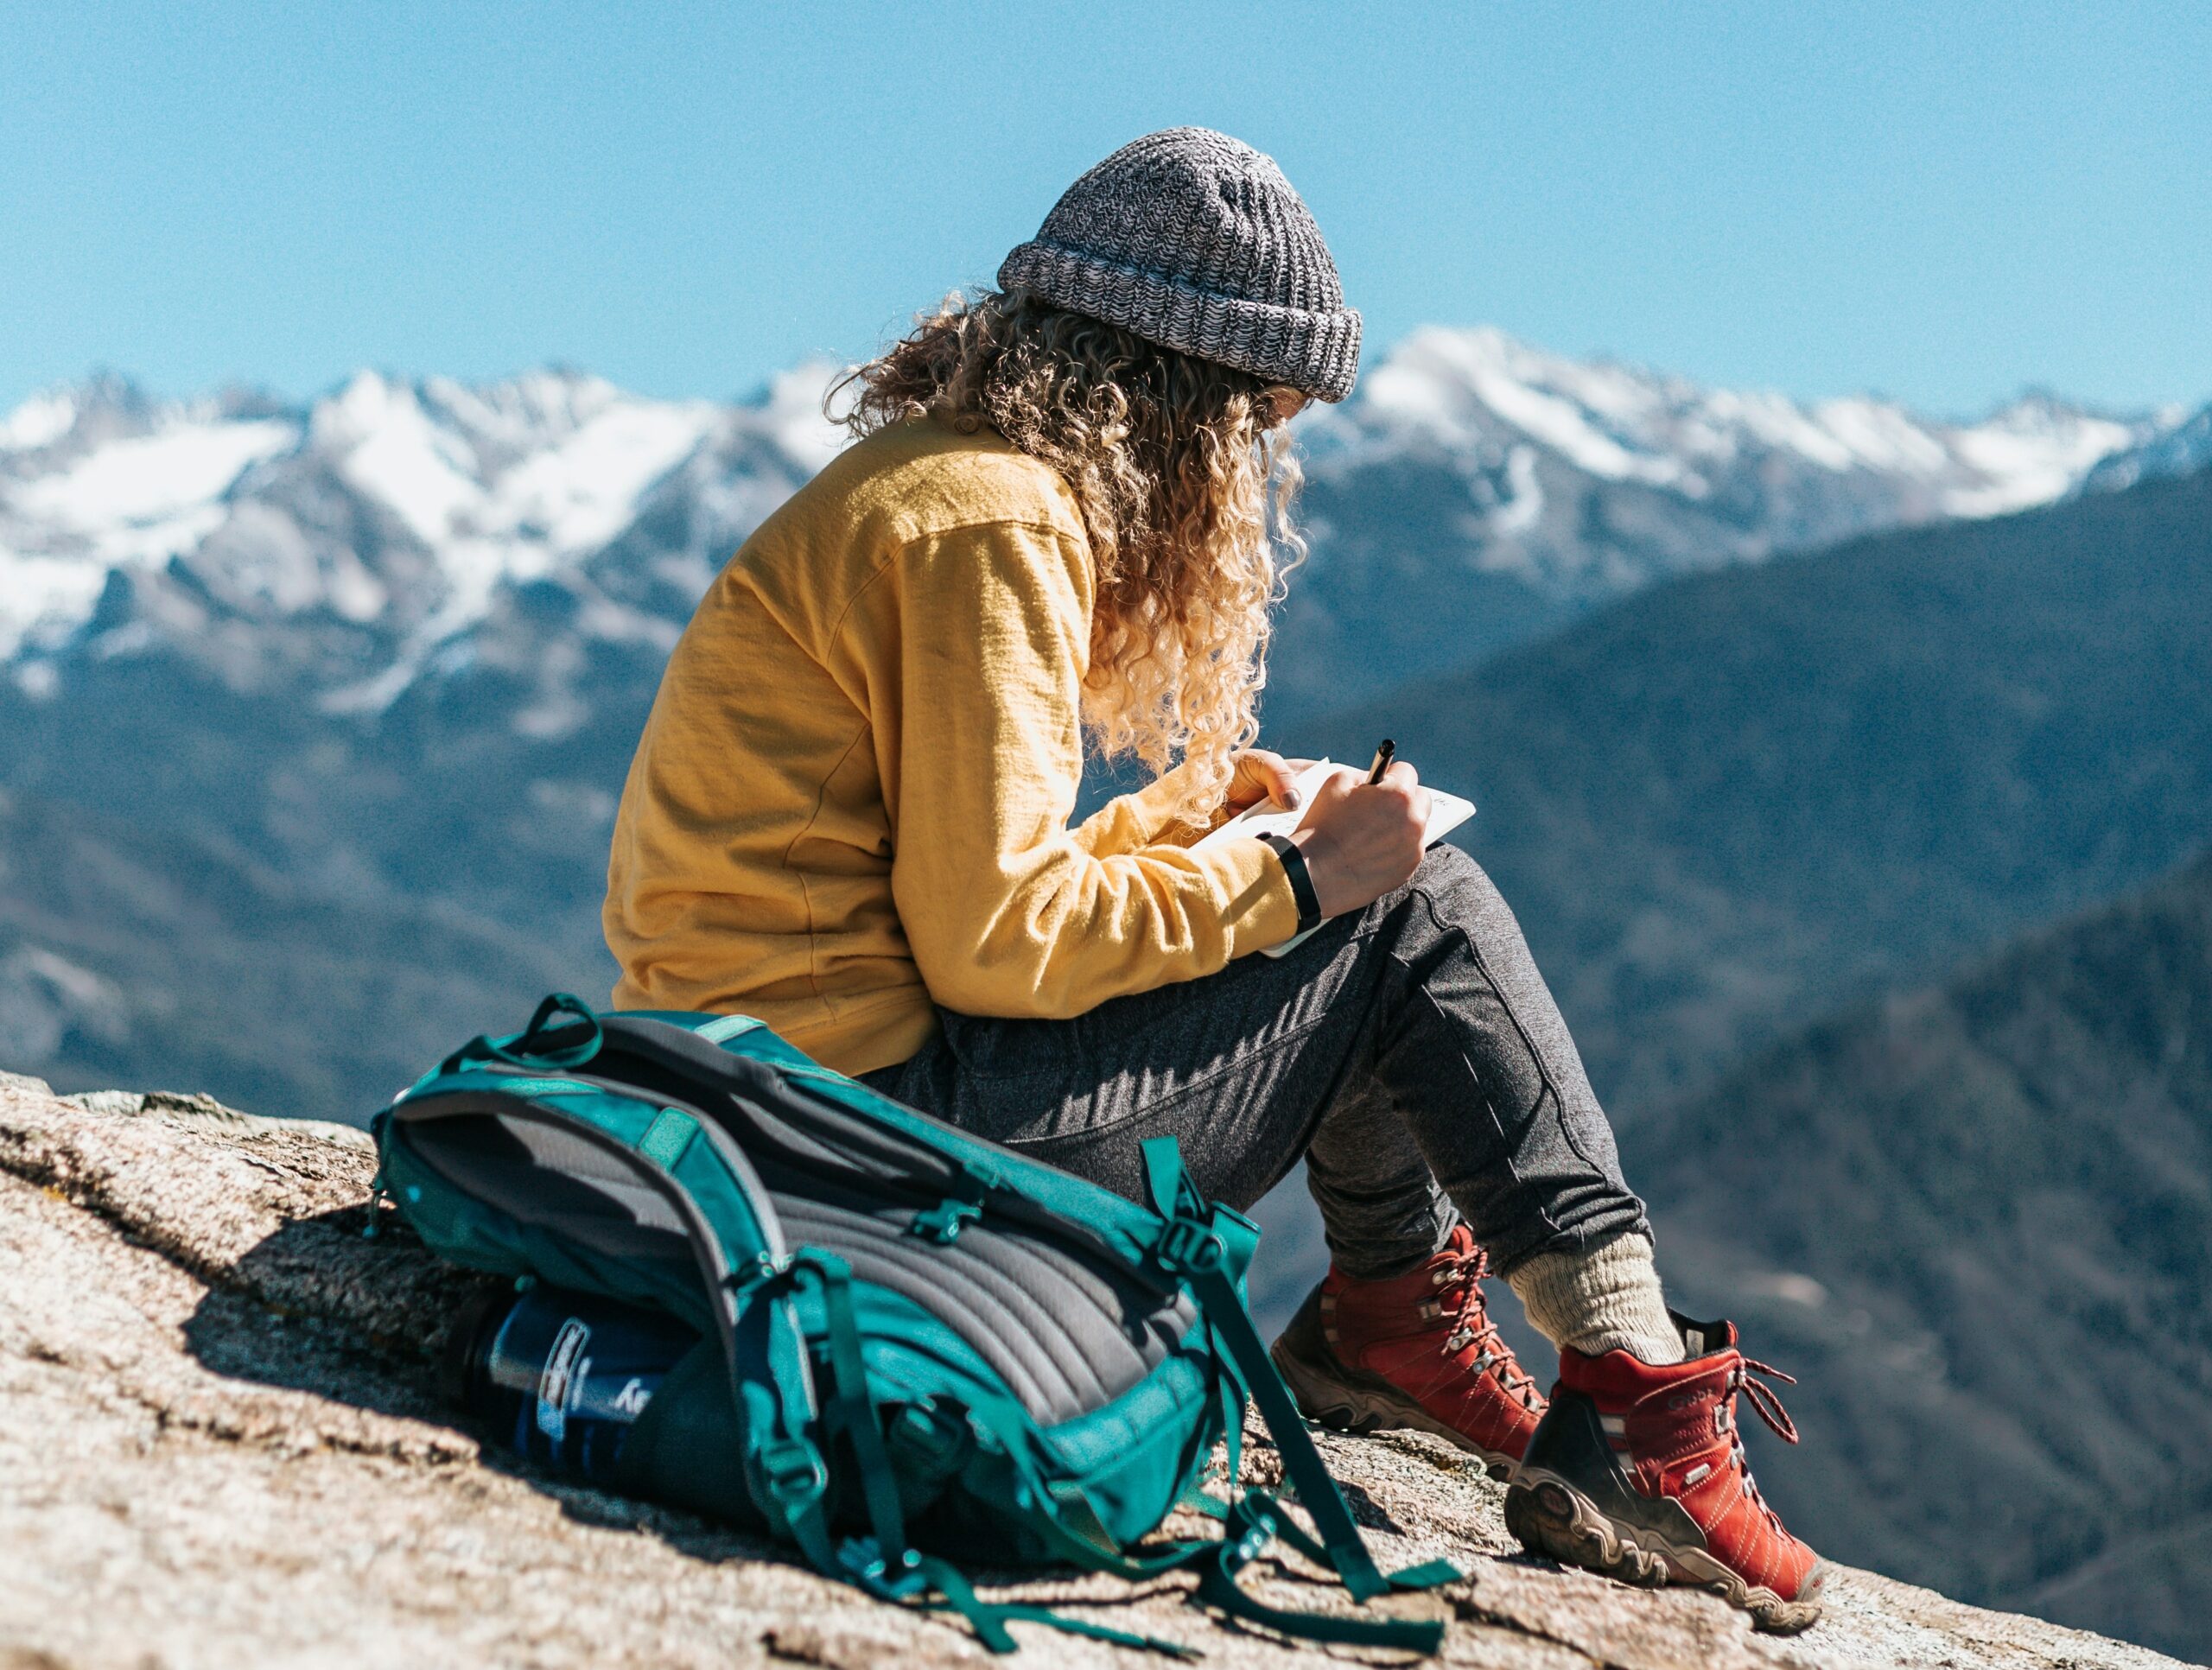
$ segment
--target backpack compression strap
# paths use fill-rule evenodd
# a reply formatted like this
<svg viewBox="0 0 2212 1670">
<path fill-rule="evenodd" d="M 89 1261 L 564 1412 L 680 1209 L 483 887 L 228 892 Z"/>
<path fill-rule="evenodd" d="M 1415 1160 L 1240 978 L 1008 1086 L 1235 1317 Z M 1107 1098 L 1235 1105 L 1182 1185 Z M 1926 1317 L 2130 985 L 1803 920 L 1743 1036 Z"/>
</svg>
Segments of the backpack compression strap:
<svg viewBox="0 0 2212 1670">
<path fill-rule="evenodd" d="M 747 1483 L 765 1518 L 794 1541 L 822 1575 L 852 1584 L 880 1600 L 959 1612 L 990 1651 L 1012 1654 L 1020 1645 L 1006 1627 L 1009 1620 L 1037 1622 L 1071 1634 L 1187 1659 L 1197 1654 L 1176 1643 L 1062 1616 L 1039 1605 L 987 1602 L 950 1563 L 919 1553 L 907 1541 L 896 1476 L 887 1450 L 879 1410 L 869 1389 L 847 1264 L 832 1254 L 804 1248 L 785 1260 L 764 1264 L 743 1283 L 741 1338 L 739 1391 L 747 1408 Z M 856 1465 L 872 1535 L 833 1545 L 823 1506 L 830 1479 L 822 1446 L 814 1442 L 811 1385 L 794 1299 L 803 1283 L 817 1288 L 823 1305 L 833 1393 L 820 1413 L 824 1443 L 843 1436 Z M 765 1444 L 753 1444 L 753 1432 L 774 1433 Z"/>
<path fill-rule="evenodd" d="M 1187 1182 L 1173 1138 L 1145 1144 L 1147 1177 L 1159 1215 L 1168 1221 L 1153 1255 L 1160 1267 L 1186 1285 L 1198 1302 L 1215 1339 L 1214 1366 L 1232 1501 L 1226 1504 L 1200 1490 L 1185 1499 L 1224 1523 L 1221 1537 L 1180 1541 L 1148 1555 L 1131 1557 L 1107 1540 L 1094 1514 L 1080 1514 L 1032 1474 L 1007 1510 L 1020 1513 L 1063 1554 L 1079 1564 L 1139 1582 L 1178 1569 L 1196 1572 L 1198 1601 L 1229 1615 L 1300 1639 L 1434 1654 L 1441 1645 L 1444 1624 L 1435 1620 L 1351 1617 L 1277 1610 L 1254 1598 L 1237 1584 L 1238 1574 L 1278 1538 L 1336 1572 L 1350 1593 L 1361 1602 L 1385 1591 L 1427 1589 L 1465 1575 L 1447 1561 L 1434 1561 L 1385 1577 L 1376 1567 L 1254 1329 L 1229 1270 L 1236 1263 L 1228 1238 L 1251 1233 L 1241 1221 L 1221 1216 Z M 1319 1541 L 1306 1535 L 1263 1489 L 1237 1493 L 1244 1404 L 1258 1400 L 1295 1491 L 1323 1534 Z M 978 1407 L 969 1416 L 998 1433 L 1006 1458 L 1025 1475 L 1019 1423 L 1002 1412 Z"/>
<path fill-rule="evenodd" d="M 1386 1576 L 1379 1572 L 1261 1341 L 1230 1275 L 1230 1236 L 1249 1235 L 1249 1227 L 1222 1217 L 1186 1178 L 1173 1138 L 1160 1138 L 1142 1145 L 1154 1210 L 1167 1222 L 1152 1256 L 1160 1268 L 1187 1286 L 1212 1331 L 1230 1489 L 1238 1480 L 1244 1401 L 1257 1400 L 1295 1492 L 1322 1535 L 1309 1538 L 1264 1490 L 1250 1490 L 1227 1505 L 1201 1491 L 1187 1500 L 1225 1523 L 1222 1538 L 1187 1540 L 1135 1559 L 1067 1521 L 1066 1505 L 1033 1476 L 1013 1509 L 1036 1508 L 1029 1521 L 1070 1559 L 1137 1582 L 1179 1569 L 1198 1573 L 1198 1599 L 1224 1612 L 1300 1639 L 1434 1654 L 1440 1648 L 1444 1625 L 1436 1620 L 1357 1618 L 1281 1610 L 1255 1599 L 1237 1584 L 1237 1574 L 1278 1538 L 1334 1570 L 1355 1599 L 1363 1601 L 1387 1591 L 1426 1590 L 1465 1576 L 1449 1561 L 1435 1560 Z M 1021 1471 L 1023 1450 L 1017 1423 L 1007 1417 L 999 1434 L 1006 1457 Z M 979 1407 L 969 1413 L 988 1428 L 1000 1427 L 999 1413 Z"/>
<path fill-rule="evenodd" d="M 1465 1576 L 1449 1561 L 1437 1560 L 1386 1575 L 1376 1568 L 1363 1538 L 1226 1271 L 1216 1210 L 1188 1179 L 1174 1138 L 1160 1136 L 1142 1144 L 1148 1191 L 1154 1209 L 1169 1222 L 1154 1255 L 1162 1267 L 1187 1283 L 1217 1341 L 1224 1366 L 1255 1402 L 1278 1447 L 1293 1492 L 1312 1516 L 1329 1562 L 1356 1600 L 1363 1601 L 1387 1591 L 1429 1589 Z M 1287 1522 L 1274 1514 L 1274 1527 L 1295 1543 Z"/>
</svg>

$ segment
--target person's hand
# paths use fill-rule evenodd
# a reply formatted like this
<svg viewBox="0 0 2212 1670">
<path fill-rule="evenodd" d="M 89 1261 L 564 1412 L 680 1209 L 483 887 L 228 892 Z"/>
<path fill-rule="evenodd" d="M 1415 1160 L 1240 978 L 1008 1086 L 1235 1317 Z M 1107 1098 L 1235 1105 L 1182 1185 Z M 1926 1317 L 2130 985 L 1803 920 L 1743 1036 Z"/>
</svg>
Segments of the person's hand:
<svg viewBox="0 0 2212 1670">
<path fill-rule="evenodd" d="M 1319 789 L 1299 829 L 1290 836 L 1305 859 L 1322 916 L 1328 918 L 1358 910 L 1409 879 L 1421 861 L 1431 800 L 1411 766 L 1402 760 L 1391 765 L 1380 783 L 1369 785 L 1358 772 L 1338 772 Z"/>
<path fill-rule="evenodd" d="M 1235 774 L 1225 796 L 1225 805 L 1231 813 L 1241 812 L 1262 801 L 1271 800 L 1285 810 L 1296 810 L 1300 802 L 1294 786 L 1295 778 L 1313 762 L 1288 759 L 1268 750 L 1253 749 L 1242 751 L 1234 756 Z"/>
</svg>

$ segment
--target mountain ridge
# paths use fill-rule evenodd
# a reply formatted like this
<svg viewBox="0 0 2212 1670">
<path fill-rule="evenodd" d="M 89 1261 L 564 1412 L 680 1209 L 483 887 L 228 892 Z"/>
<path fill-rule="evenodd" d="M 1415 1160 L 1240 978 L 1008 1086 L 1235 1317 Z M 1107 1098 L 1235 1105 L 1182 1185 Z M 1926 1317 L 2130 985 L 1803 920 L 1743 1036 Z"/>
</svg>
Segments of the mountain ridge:
<svg viewBox="0 0 2212 1670">
<path fill-rule="evenodd" d="M 649 400 L 581 371 L 549 368 L 483 385 L 362 371 L 318 399 L 289 404 L 250 391 L 164 403 L 113 377 L 32 397 L 0 420 L 0 664 L 32 695 L 54 694 L 79 657 L 136 654 L 157 639 L 205 657 L 227 683 L 280 685 L 334 712 L 371 714 L 467 656 L 489 622 L 531 589 L 563 591 L 574 605 L 562 632 L 570 659 L 603 641 L 667 646 L 720 562 L 843 441 L 818 409 L 835 368 L 816 360 L 783 371 L 743 403 Z M 2139 476 L 2177 425 L 2172 414 L 2113 417 L 2043 396 L 2022 397 L 1974 424 L 1936 422 L 1870 397 L 1801 403 L 1777 395 L 1707 388 L 1681 377 L 1543 353 L 1494 329 L 1427 327 L 1382 355 L 1346 405 L 1303 418 L 1313 558 L 1281 624 L 1272 712 L 1287 718 L 1338 689 L 1376 632 L 1409 618 L 1444 624 L 1393 645 L 1408 676 L 1442 670 L 1667 575 L 1888 526 L 1999 511 L 2075 492 L 2104 460 L 2126 456 Z M 554 674 L 531 723 L 555 727 L 575 702 Z"/>
</svg>

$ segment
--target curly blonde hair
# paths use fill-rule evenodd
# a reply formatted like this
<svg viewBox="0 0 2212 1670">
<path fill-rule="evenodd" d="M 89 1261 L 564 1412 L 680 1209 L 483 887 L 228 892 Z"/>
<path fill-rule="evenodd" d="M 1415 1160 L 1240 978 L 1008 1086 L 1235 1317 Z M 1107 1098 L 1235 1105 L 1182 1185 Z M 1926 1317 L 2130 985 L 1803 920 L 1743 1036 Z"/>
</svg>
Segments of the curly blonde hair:
<svg viewBox="0 0 2212 1670">
<path fill-rule="evenodd" d="M 1082 719 L 1092 745 L 1105 759 L 1134 758 L 1158 774 L 1180 758 L 1192 768 L 1176 815 L 1198 825 L 1229 788 L 1234 752 L 1254 742 L 1272 607 L 1305 549 L 1288 514 L 1302 479 L 1283 423 L 1284 391 L 1246 372 L 1160 347 L 1105 321 L 1055 308 L 1020 291 L 952 295 L 884 354 L 846 374 L 830 396 L 852 397 L 841 422 L 857 437 L 925 415 L 969 433 L 984 425 L 1059 472 L 1072 490 L 1085 523 L 1096 582 Z"/>
</svg>

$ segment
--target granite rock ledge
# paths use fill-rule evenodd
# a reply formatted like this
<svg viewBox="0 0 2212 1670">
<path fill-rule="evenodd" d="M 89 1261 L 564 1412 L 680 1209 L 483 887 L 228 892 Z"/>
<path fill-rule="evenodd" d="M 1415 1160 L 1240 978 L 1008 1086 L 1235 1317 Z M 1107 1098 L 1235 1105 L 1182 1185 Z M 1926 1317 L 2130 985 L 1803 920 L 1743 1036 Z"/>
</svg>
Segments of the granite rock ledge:
<svg viewBox="0 0 2212 1670">
<path fill-rule="evenodd" d="M 537 1478 L 502 1461 L 439 1407 L 429 1362 L 470 1282 L 397 1234 L 365 1242 L 358 1234 L 374 1158 L 365 1136 L 348 1127 L 240 1115 L 202 1096 L 105 1092 L 58 1097 L 39 1081 L 0 1073 L 0 1665 L 6 1670 L 278 1666 L 715 1667 L 798 1663 L 850 1670 L 989 1661 L 958 1624 L 889 1610 L 815 1577 L 764 1546 L 686 1516 Z M 1499 1488 L 1433 1439 L 1323 1440 L 1386 1563 L 1452 1553 L 1471 1573 L 1450 1591 L 1385 1603 L 1451 1618 L 1442 1663 L 1537 1670 L 1943 1666 L 1954 1670 L 2150 1670 L 2173 1660 L 2027 1618 L 1974 1609 L 1868 1572 L 1840 1572 L 1827 1620 L 1794 1641 L 1753 1636 L 1740 1616 L 1700 1593 L 1637 1591 L 1524 1558 L 1503 1530 Z M 1001 1589 L 1189 1643 L 1217 1667 L 1343 1663 L 1362 1655 L 1284 1644 L 1220 1625 L 1185 1603 L 1179 1578 L 1136 1588 L 1088 1576 Z M 1259 1591 L 1279 1605 L 1333 1604 L 1318 1575 L 1291 1557 L 1255 1574 Z M 1037 1630 L 1031 1660 L 1054 1667 L 1162 1660 Z M 1255 1441 L 1252 1466 L 1269 1471 L 1273 1451 Z"/>
</svg>

